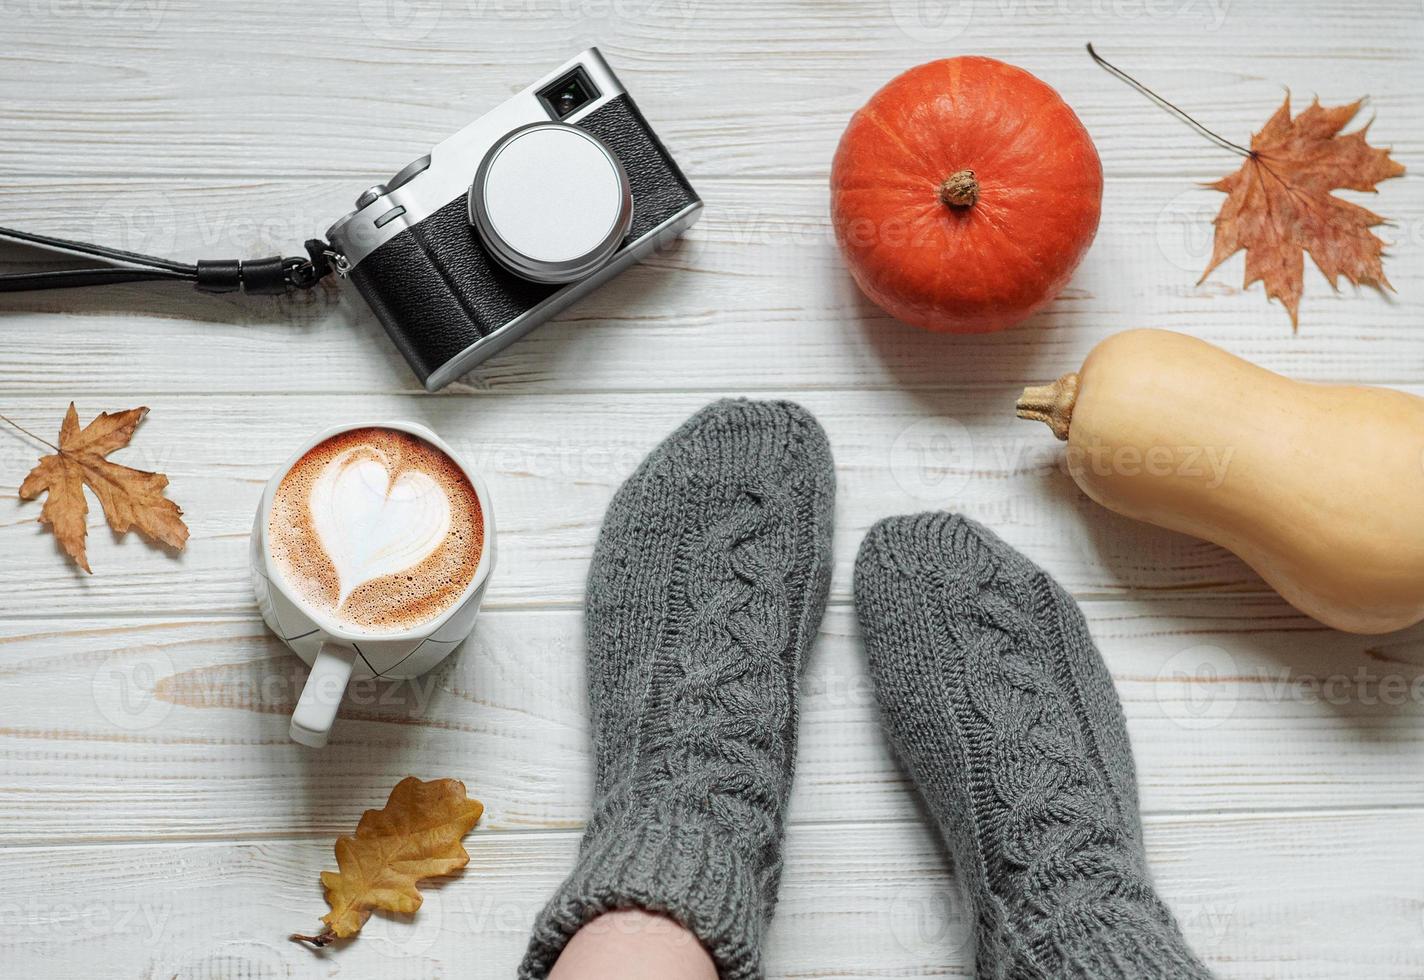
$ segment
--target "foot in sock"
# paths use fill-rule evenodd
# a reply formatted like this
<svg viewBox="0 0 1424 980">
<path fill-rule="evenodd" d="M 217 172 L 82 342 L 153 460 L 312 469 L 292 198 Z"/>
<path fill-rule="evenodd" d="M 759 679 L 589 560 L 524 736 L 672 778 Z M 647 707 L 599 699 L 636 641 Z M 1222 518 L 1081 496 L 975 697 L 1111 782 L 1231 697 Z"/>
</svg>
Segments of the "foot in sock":
<svg viewBox="0 0 1424 980">
<path fill-rule="evenodd" d="M 575 870 L 539 916 L 520 977 L 544 978 L 573 934 L 600 914 L 630 907 L 667 915 L 688 928 L 711 953 L 724 980 L 758 980 L 762 975 L 760 944 L 779 885 L 784 818 L 796 753 L 798 677 L 823 613 L 829 585 L 834 479 L 830 450 L 821 428 L 807 412 L 788 403 L 721 401 L 695 415 L 656 449 L 616 494 L 602 528 L 587 585 L 586 639 L 596 770 L 594 811 Z"/>
<path fill-rule="evenodd" d="M 1168 980 L 1212 976 L 1187 946 L 1171 914 L 1152 888 L 1145 863 L 1131 750 L 1115 688 L 1076 604 L 1048 575 L 984 528 L 960 516 L 929 514 L 883 520 L 866 536 L 854 570 L 856 608 L 886 731 L 954 855 L 956 869 L 976 907 L 977 977 L 1019 980 Z"/>
</svg>

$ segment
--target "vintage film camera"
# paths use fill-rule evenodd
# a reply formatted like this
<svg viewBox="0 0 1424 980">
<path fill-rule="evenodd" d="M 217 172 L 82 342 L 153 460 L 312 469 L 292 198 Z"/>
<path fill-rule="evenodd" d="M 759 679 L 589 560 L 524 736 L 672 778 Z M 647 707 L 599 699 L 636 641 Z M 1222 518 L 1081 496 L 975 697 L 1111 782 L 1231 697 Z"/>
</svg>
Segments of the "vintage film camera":
<svg viewBox="0 0 1424 980">
<path fill-rule="evenodd" d="M 429 391 L 442 387 L 686 230 L 699 217 L 702 202 L 597 49 L 588 49 L 357 198 L 356 209 L 328 230 L 335 268 L 354 283 Z"/>
</svg>

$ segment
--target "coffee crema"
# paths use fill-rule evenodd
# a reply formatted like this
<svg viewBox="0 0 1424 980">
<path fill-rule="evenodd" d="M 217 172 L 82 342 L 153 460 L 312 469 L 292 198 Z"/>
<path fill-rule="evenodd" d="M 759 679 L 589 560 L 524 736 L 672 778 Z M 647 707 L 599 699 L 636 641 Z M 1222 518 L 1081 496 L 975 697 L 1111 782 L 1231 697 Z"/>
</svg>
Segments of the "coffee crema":
<svg viewBox="0 0 1424 980">
<path fill-rule="evenodd" d="M 429 623 L 456 604 L 476 574 L 483 544 L 483 516 L 477 493 L 464 471 L 444 451 L 416 436 L 399 430 L 372 427 L 339 433 L 305 453 L 280 481 L 267 524 L 270 553 L 280 573 L 301 598 L 349 630 L 378 634 L 404 631 Z"/>
</svg>

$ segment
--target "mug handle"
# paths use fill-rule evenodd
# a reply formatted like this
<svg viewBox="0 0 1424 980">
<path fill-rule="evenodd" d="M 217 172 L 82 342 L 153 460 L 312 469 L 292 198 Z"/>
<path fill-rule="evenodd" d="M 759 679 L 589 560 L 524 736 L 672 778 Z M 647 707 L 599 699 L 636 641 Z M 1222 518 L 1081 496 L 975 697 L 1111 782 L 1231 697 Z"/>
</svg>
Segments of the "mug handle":
<svg viewBox="0 0 1424 980">
<path fill-rule="evenodd" d="M 351 676 L 357 654 L 354 649 L 349 649 L 327 641 L 320 648 L 291 719 L 290 736 L 296 742 L 315 749 L 325 746 L 338 709 Z"/>
</svg>

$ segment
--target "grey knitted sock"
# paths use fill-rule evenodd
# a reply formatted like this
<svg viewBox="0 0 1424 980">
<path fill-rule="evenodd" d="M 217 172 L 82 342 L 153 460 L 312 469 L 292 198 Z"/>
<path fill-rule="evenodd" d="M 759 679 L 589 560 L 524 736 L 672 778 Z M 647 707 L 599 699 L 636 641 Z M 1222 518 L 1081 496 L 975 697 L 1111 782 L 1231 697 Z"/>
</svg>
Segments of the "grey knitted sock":
<svg viewBox="0 0 1424 980">
<path fill-rule="evenodd" d="M 855 600 L 884 726 L 954 855 L 956 867 L 976 908 L 977 977 L 1019 980 L 1208 978 L 1212 975 L 1189 950 L 1171 914 L 1152 888 L 1146 868 L 1131 751 L 1116 690 L 1075 602 L 1048 575 L 980 525 L 959 516 L 928 514 L 880 521 L 867 536 L 855 566 Z"/>
<path fill-rule="evenodd" d="M 726 980 L 755 980 L 762 976 L 760 944 L 778 889 L 785 813 L 796 749 L 798 680 L 807 650 L 817 632 L 829 589 L 834 477 L 829 447 L 819 424 L 800 407 L 784 402 L 721 401 L 699 412 L 656 449 L 616 494 L 601 531 L 588 581 L 586 621 L 588 672 L 596 762 L 595 808 L 575 869 L 538 918 L 520 977 L 544 978 L 575 931 L 604 912 L 633 907 L 668 914 L 700 937 Z"/>
</svg>

